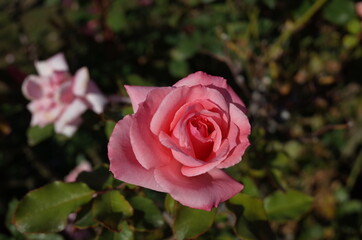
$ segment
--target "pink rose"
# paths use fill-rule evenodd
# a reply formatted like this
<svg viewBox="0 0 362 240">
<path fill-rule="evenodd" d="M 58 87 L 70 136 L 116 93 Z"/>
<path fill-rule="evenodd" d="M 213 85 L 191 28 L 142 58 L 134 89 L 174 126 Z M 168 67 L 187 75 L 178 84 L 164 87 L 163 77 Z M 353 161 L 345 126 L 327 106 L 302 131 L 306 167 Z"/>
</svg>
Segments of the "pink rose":
<svg viewBox="0 0 362 240">
<path fill-rule="evenodd" d="M 73 170 L 72 169 L 66 177 L 65 175 L 64 181 L 67 182 L 72 182 L 76 181 L 77 178 L 81 172 L 88 172 L 92 170 L 92 168 L 91 164 L 87 161 L 83 161 L 77 165 Z"/>
<path fill-rule="evenodd" d="M 231 197 L 243 189 L 243 185 L 233 179 L 221 170 L 240 162 L 241 158 L 249 144 L 250 125 L 246 114 L 246 109 L 244 104 L 223 78 L 209 75 L 202 72 L 196 72 L 181 80 L 171 87 L 152 87 L 126 86 L 135 113 L 127 116 L 118 122 L 110 138 L 108 146 L 108 154 L 110 161 L 110 169 L 116 178 L 126 182 L 159 191 L 169 193 L 174 199 L 187 206 L 194 208 L 208 210 Z"/>
<path fill-rule="evenodd" d="M 82 120 L 81 116 L 88 108 L 99 114 L 102 112 L 107 101 L 96 85 L 90 79 L 88 69 L 84 67 L 80 69 L 75 73 L 74 77 L 69 74 L 68 67 L 63 54 L 60 53 L 44 61 L 35 62 L 35 66 L 40 76 L 32 75 L 28 76 L 23 82 L 22 89 L 24 96 L 32 102 L 27 106 L 32 115 L 31 125 L 41 127 L 54 122 L 56 132 L 69 136 L 73 135 Z"/>
</svg>

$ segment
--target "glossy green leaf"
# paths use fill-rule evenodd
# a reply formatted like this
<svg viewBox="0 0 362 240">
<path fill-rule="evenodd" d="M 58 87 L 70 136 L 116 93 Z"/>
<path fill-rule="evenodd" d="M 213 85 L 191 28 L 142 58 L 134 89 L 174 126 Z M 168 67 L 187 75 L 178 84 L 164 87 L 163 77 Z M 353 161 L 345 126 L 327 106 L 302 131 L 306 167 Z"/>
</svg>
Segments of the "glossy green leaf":
<svg viewBox="0 0 362 240">
<path fill-rule="evenodd" d="M 83 229 L 96 226 L 98 224 L 93 217 L 92 210 L 92 202 L 89 203 L 82 207 L 82 209 L 77 213 L 76 218 L 74 222 L 74 227 L 81 229 Z"/>
<path fill-rule="evenodd" d="M 250 196 L 244 193 L 239 193 L 229 200 L 227 203 L 228 208 L 232 210 L 236 214 L 237 220 L 235 226 L 235 230 L 238 236 L 243 239 L 248 240 L 271 239 L 275 239 L 268 222 L 266 213 L 263 206 L 263 202 L 260 198 Z"/>
<path fill-rule="evenodd" d="M 141 196 L 137 196 L 133 197 L 129 200 L 132 206 L 137 212 L 138 216 L 142 216 L 140 220 L 143 222 L 138 222 L 137 227 L 153 228 L 157 228 L 161 227 L 164 223 L 164 220 L 161 212 L 151 199 L 146 198 Z M 144 225 L 143 223 L 144 220 Z"/>
<path fill-rule="evenodd" d="M 323 15 L 325 19 L 335 24 L 339 25 L 343 25 L 347 23 L 350 20 L 355 17 L 355 13 L 354 6 L 352 1 L 340 0 L 329 0 L 327 4 L 323 10 Z"/>
<path fill-rule="evenodd" d="M 122 230 L 122 223 L 124 219 L 129 217 L 133 215 L 133 208 L 120 192 L 120 191 L 116 190 L 112 190 L 98 196 L 94 201 L 92 210 L 94 219 L 111 230 L 119 232 Z"/>
<path fill-rule="evenodd" d="M 63 230 L 66 224 L 67 218 L 70 213 L 76 211 L 81 206 L 91 200 L 94 193 L 95 192 L 82 183 L 72 183 L 54 182 L 36 190 L 29 192 L 20 202 L 14 215 L 13 220 L 19 231 L 24 233 L 55 232 Z"/>
<path fill-rule="evenodd" d="M 37 126 L 29 127 L 27 132 L 28 142 L 29 145 L 32 146 L 36 145 L 41 142 L 45 140 L 53 135 L 53 126 L 54 125 L 50 124 L 42 128 Z"/>
<path fill-rule="evenodd" d="M 267 197 L 264 201 L 264 206 L 268 216 L 272 220 L 282 221 L 291 220 L 298 220 L 300 217 L 311 209 L 313 201 L 313 198 L 301 192 L 294 190 L 289 190 L 285 192 L 277 191 Z"/>
<path fill-rule="evenodd" d="M 177 213 L 173 226 L 173 230 L 177 239 L 181 240 L 184 239 L 196 238 L 200 235 L 204 233 L 212 226 L 217 210 L 215 208 L 210 211 L 206 211 L 197 209 L 193 209 L 185 206 L 180 206 Z"/>
<path fill-rule="evenodd" d="M 134 235 L 132 231 L 128 225 L 126 221 L 123 221 L 121 225 L 121 229 L 123 229 L 119 232 L 115 232 L 109 231 L 105 229 L 100 236 L 95 239 L 98 240 L 135 240 Z"/>
</svg>

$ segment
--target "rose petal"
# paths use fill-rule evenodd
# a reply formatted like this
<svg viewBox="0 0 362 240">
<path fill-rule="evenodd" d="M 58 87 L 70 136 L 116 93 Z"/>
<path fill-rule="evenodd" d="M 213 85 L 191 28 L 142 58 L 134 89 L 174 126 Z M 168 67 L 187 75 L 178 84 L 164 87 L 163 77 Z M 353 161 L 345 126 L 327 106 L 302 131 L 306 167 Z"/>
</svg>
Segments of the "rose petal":
<svg viewBox="0 0 362 240">
<path fill-rule="evenodd" d="M 162 100 L 168 94 L 174 89 L 170 88 L 158 88 L 153 90 L 148 95 L 147 100 L 143 102 L 143 104 L 139 105 L 139 109 L 134 115 L 134 121 L 132 125 L 130 130 L 130 134 L 131 144 L 135 155 L 138 160 L 143 167 L 147 169 L 153 168 L 164 164 L 170 161 L 171 155 L 168 149 L 161 145 L 157 137 L 150 131 L 149 126 L 151 119 L 150 119 L 156 110 Z"/>
<path fill-rule="evenodd" d="M 74 134 L 78 127 L 82 122 L 82 119 L 80 118 L 78 118 L 71 121 L 72 122 L 67 122 L 63 127 L 59 129 L 55 128 L 55 132 L 62 134 L 68 137 L 70 137 Z"/>
<path fill-rule="evenodd" d="M 245 140 L 241 142 L 241 143 L 231 150 L 227 158 L 218 165 L 217 168 L 222 169 L 220 168 L 225 168 L 230 167 L 240 162 L 242 160 L 241 156 L 242 157 L 247 148 L 250 144 L 248 139 L 246 138 L 243 139 Z"/>
<path fill-rule="evenodd" d="M 193 157 L 192 154 L 179 147 L 170 136 L 163 132 L 161 132 L 159 136 L 159 140 L 162 145 L 170 149 L 174 158 L 178 161 L 183 165 L 189 166 L 192 167 L 201 166 L 205 163 L 204 162 L 200 160 Z"/>
<path fill-rule="evenodd" d="M 153 87 L 135 86 L 125 85 L 126 90 L 128 94 L 131 99 L 133 111 L 136 112 L 137 112 L 138 108 L 138 105 L 146 100 L 146 98 L 149 92 L 158 87 Z"/>
<path fill-rule="evenodd" d="M 155 113 L 152 118 L 150 128 L 152 132 L 157 136 L 161 131 L 168 132 L 170 125 L 177 110 L 187 103 L 194 102 L 203 99 L 209 100 L 216 104 L 221 109 L 228 112 L 228 107 L 223 96 L 217 90 L 200 86 L 190 87 L 180 87 L 175 89 L 163 99 L 163 100 Z"/>
<path fill-rule="evenodd" d="M 123 181 L 129 183 L 152 189 L 158 191 L 164 191 L 155 180 L 153 172 L 155 170 L 147 170 L 141 166 L 141 165 L 137 160 L 132 150 L 129 134 L 129 130 L 131 129 L 132 121 L 134 120 L 132 116 L 128 115 L 117 123 L 110 138 L 108 145 L 108 156 L 110 160 L 110 170 L 114 175 L 114 177 Z"/>
<path fill-rule="evenodd" d="M 80 68 L 75 74 L 74 78 L 73 93 L 77 96 L 84 96 L 86 93 L 88 87 L 89 79 L 90 81 L 89 73 L 88 69 L 85 67 Z"/>
<path fill-rule="evenodd" d="M 186 177 L 181 173 L 179 165 L 169 165 L 155 170 L 155 178 L 159 185 L 175 199 L 182 204 L 192 208 L 207 210 L 211 210 L 213 207 L 217 207 L 219 203 L 227 200 L 242 190 L 243 185 L 239 183 L 220 170 L 213 170 L 205 174 L 193 177 Z"/>
<path fill-rule="evenodd" d="M 238 126 L 240 132 L 239 133 L 241 138 L 243 138 L 247 135 L 249 135 L 251 131 L 251 127 L 248 119 L 246 115 L 240 108 L 233 104 L 230 104 L 230 121 L 234 123 Z"/>
<path fill-rule="evenodd" d="M 35 100 L 41 98 L 43 95 L 42 87 L 41 86 L 41 82 L 42 80 L 46 81 L 46 79 L 41 78 L 34 75 L 29 75 L 24 81 L 22 87 L 22 91 L 25 97 L 29 99 L 30 100 Z"/>
<path fill-rule="evenodd" d="M 228 101 L 236 104 L 244 110 L 246 111 L 245 105 L 238 96 L 233 90 L 227 83 L 226 79 L 225 79 L 221 77 L 209 75 L 204 72 L 200 71 L 197 72 L 192 74 L 191 74 L 177 82 L 177 83 L 173 85 L 176 87 L 186 86 L 193 87 L 191 86 L 201 85 L 206 86 L 217 89 L 221 92 Z"/>
<path fill-rule="evenodd" d="M 87 107 L 87 106 L 83 101 L 79 99 L 76 99 L 66 107 L 64 111 L 61 115 L 59 119 L 56 120 L 55 125 L 55 131 L 59 133 L 66 133 L 66 136 L 67 135 L 74 130 L 74 125 L 66 126 L 70 123 L 74 121 L 78 118 L 86 111 Z M 67 129 L 62 129 L 65 128 Z"/>
<path fill-rule="evenodd" d="M 39 61 L 35 62 L 35 66 L 40 76 L 49 76 L 55 71 L 68 71 L 68 66 L 67 64 L 64 56 L 63 53 L 59 53 L 48 59 L 43 61 Z"/>
<path fill-rule="evenodd" d="M 90 106 L 89 106 L 95 113 L 99 114 L 103 112 L 104 108 L 108 101 L 100 91 L 96 85 L 93 81 L 90 81 L 88 84 L 87 92 L 86 93 L 85 98 Z"/>
<path fill-rule="evenodd" d="M 193 176 L 197 176 L 205 173 L 211 170 L 216 167 L 224 160 L 227 155 L 229 151 L 229 145 L 227 139 L 225 139 L 220 148 L 217 152 L 212 152 L 214 153 L 210 154 L 209 158 L 205 160 L 203 165 L 194 167 L 186 166 L 182 166 L 181 171 L 183 175 L 191 177 Z"/>
<path fill-rule="evenodd" d="M 80 173 L 85 171 L 88 172 L 92 170 L 92 168 L 91 164 L 87 161 L 80 161 L 82 162 L 78 164 L 68 175 L 64 177 L 64 181 L 67 182 L 75 182 L 77 177 L 78 177 Z"/>
</svg>

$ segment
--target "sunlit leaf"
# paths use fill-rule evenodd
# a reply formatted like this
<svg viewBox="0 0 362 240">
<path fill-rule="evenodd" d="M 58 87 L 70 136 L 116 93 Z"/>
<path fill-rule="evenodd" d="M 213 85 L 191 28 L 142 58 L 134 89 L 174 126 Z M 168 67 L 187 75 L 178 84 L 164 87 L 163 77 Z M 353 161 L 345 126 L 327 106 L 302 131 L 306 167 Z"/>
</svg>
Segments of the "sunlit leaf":
<svg viewBox="0 0 362 240">
<path fill-rule="evenodd" d="M 19 231 L 26 233 L 55 232 L 63 230 L 66 224 L 67 218 L 70 213 L 76 211 L 81 206 L 91 200 L 94 191 L 90 189 L 83 183 L 69 183 L 55 182 L 30 192 L 21 200 L 14 215 L 13 220 Z"/>
<path fill-rule="evenodd" d="M 212 209 L 211 211 L 207 211 L 196 209 L 189 208 L 185 206 L 180 206 L 177 213 L 173 227 L 174 232 L 178 240 L 185 239 L 196 238 L 200 235 L 204 233 L 210 228 L 213 223 L 217 209 Z"/>
<path fill-rule="evenodd" d="M 263 206 L 263 202 L 260 198 L 250 196 L 244 193 L 239 193 L 229 200 L 227 203 L 228 208 L 232 210 L 236 214 L 237 220 L 235 226 L 235 230 L 239 237 L 246 240 L 275 239 L 268 222 L 266 213 Z"/>
<path fill-rule="evenodd" d="M 163 217 L 162 214 L 158 208 L 153 202 L 152 200 L 145 197 L 140 196 L 137 196 L 133 197 L 129 200 L 132 207 L 136 210 L 135 215 L 138 215 L 140 217 L 138 225 L 140 224 L 144 227 L 148 227 L 155 228 L 161 227 L 164 223 Z"/>
<path fill-rule="evenodd" d="M 133 215 L 133 208 L 120 192 L 120 191 L 116 190 L 112 190 L 98 196 L 95 200 L 93 206 L 93 215 L 95 219 L 106 227 L 113 231 L 121 232 L 122 228 L 122 224 L 123 220 Z"/>
<path fill-rule="evenodd" d="M 298 220 L 304 214 L 310 210 L 313 202 L 313 198 L 301 192 L 294 190 L 289 190 L 285 192 L 277 191 L 265 198 L 264 202 L 264 206 L 269 219 L 274 220 L 280 221 L 293 220 Z"/>
</svg>

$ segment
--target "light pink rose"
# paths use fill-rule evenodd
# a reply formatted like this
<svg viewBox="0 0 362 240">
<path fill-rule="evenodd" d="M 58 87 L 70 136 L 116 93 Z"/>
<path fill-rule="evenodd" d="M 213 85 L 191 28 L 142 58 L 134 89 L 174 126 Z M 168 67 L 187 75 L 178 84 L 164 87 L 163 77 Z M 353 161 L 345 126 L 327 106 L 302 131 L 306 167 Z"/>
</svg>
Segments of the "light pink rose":
<svg viewBox="0 0 362 240">
<path fill-rule="evenodd" d="M 65 175 L 64 181 L 67 182 L 72 182 L 76 181 L 76 180 L 80 173 L 85 171 L 88 172 L 92 170 L 92 168 L 91 164 L 87 161 L 83 161 L 77 165 L 73 170 L 72 169 L 66 177 Z"/>
<path fill-rule="evenodd" d="M 96 85 L 90 79 L 88 69 L 84 67 L 80 69 L 72 77 L 68 71 L 68 66 L 65 60 L 64 55 L 60 53 L 44 61 L 35 62 L 35 66 L 40 76 L 34 75 L 29 76 L 23 81 L 22 89 L 24 96 L 30 100 L 28 107 L 32 114 L 31 125 L 41 127 L 54 122 L 56 132 L 68 136 L 72 136 L 81 122 L 81 116 L 88 108 L 99 114 L 102 112 L 107 101 Z"/>
<path fill-rule="evenodd" d="M 221 170 L 240 162 L 242 156 L 249 145 L 248 136 L 251 131 L 244 104 L 223 78 L 209 75 L 202 72 L 196 72 L 181 80 L 171 87 L 152 87 L 126 86 L 135 113 L 127 116 L 118 122 L 110 138 L 108 146 L 108 154 L 110 161 L 110 169 L 116 178 L 125 182 L 167 193 L 182 204 L 194 208 L 208 210 L 231 197 L 243 189 L 243 185 L 233 179 Z"/>
</svg>

